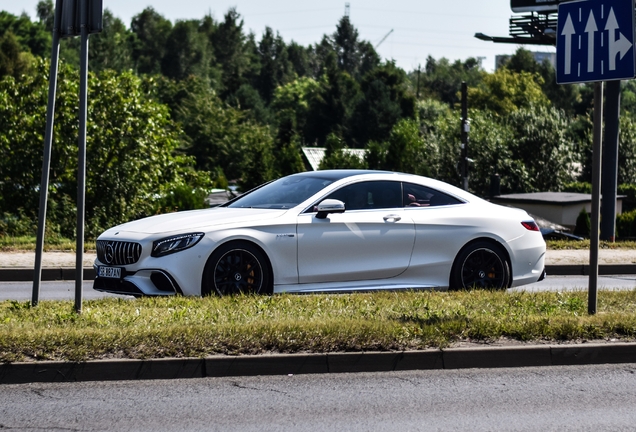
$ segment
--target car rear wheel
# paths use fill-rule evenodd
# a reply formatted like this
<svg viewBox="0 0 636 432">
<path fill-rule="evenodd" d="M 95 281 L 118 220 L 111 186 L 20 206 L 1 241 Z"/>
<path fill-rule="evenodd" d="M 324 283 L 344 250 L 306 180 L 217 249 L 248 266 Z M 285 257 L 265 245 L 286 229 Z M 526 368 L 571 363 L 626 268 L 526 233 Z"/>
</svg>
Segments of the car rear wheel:
<svg viewBox="0 0 636 432">
<path fill-rule="evenodd" d="M 475 288 L 488 289 L 505 289 L 509 287 L 510 281 L 510 269 L 504 253 L 501 247 L 489 242 L 476 242 L 463 249 L 458 255 L 453 266 L 450 283 L 450 289 L 471 289 Z"/>
<path fill-rule="evenodd" d="M 261 251 L 253 245 L 247 242 L 234 242 L 220 247 L 212 254 L 205 267 L 203 278 L 202 295 L 208 295 L 215 294 L 220 296 L 242 294 L 271 294 L 271 274 L 267 260 Z"/>
</svg>

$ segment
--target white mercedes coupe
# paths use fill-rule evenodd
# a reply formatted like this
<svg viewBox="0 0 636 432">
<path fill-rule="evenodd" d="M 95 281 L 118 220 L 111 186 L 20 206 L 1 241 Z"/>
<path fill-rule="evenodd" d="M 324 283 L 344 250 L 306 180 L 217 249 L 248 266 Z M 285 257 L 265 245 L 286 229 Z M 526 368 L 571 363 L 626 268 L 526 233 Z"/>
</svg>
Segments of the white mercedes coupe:
<svg viewBox="0 0 636 432">
<path fill-rule="evenodd" d="M 96 276 L 94 290 L 138 296 L 153 295 L 227 295 L 240 293 L 333 292 L 410 289 L 466 289 L 477 288 L 500 289 L 536 282 L 544 277 L 545 242 L 535 221 L 523 210 L 495 205 L 451 185 L 425 177 L 401 173 L 358 170 L 328 170 L 295 174 L 267 183 L 215 208 L 158 215 L 122 224 L 106 231 L 97 239 Z"/>
</svg>

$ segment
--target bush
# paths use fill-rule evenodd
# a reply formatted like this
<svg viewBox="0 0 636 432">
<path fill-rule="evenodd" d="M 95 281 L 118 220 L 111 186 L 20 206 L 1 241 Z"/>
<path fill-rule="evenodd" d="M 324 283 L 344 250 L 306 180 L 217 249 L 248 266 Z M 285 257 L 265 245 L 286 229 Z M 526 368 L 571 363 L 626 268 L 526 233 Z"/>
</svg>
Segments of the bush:
<svg viewBox="0 0 636 432">
<path fill-rule="evenodd" d="M 623 211 L 627 212 L 636 209 L 636 184 L 621 184 L 623 185 L 618 185 L 617 190 L 617 195 L 624 195 L 627 197 L 623 201 Z"/>
<path fill-rule="evenodd" d="M 616 233 L 619 238 L 625 238 L 636 237 L 636 209 L 628 212 L 618 215 L 616 221 Z"/>
<path fill-rule="evenodd" d="M 187 185 L 179 185 L 170 190 L 165 196 L 160 199 L 159 204 L 158 212 L 166 212 L 201 209 L 209 207 L 204 200 L 207 198 L 208 193 L 205 189 L 197 188 L 193 188 Z"/>
<path fill-rule="evenodd" d="M 564 185 L 563 190 L 565 192 L 579 193 L 590 194 L 592 193 L 592 187 L 591 183 L 585 182 L 569 182 Z"/>
<path fill-rule="evenodd" d="M 0 218 L 0 236 L 9 236 L 14 237 L 35 235 L 37 228 L 37 222 L 25 216 L 21 210 L 16 214 L 4 212 Z"/>
<path fill-rule="evenodd" d="M 574 233 L 576 235 L 584 237 L 590 237 L 591 228 L 591 224 L 590 217 L 585 208 L 582 208 L 577 218 Z"/>
</svg>

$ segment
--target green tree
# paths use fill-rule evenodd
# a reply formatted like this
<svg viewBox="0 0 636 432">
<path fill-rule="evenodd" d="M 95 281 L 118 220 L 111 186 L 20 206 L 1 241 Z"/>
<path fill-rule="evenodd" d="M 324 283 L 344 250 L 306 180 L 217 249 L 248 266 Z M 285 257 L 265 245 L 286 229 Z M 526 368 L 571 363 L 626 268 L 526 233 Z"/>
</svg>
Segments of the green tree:
<svg viewBox="0 0 636 432">
<path fill-rule="evenodd" d="M 260 71 L 255 81 L 256 87 L 266 104 L 270 104 L 276 88 L 293 80 L 293 65 L 289 60 L 286 46 L 280 34 L 275 36 L 271 28 L 267 27 L 258 45 L 258 57 L 260 64 Z"/>
<path fill-rule="evenodd" d="M 431 98 L 417 101 L 416 108 L 420 124 L 419 126 L 424 133 L 431 133 L 435 134 L 440 120 L 449 115 L 451 111 L 448 105 L 438 100 Z"/>
<path fill-rule="evenodd" d="M 40 23 L 43 24 L 47 32 L 52 32 L 54 24 L 54 5 L 52 0 L 40 0 L 37 4 L 36 9 L 37 15 Z"/>
<path fill-rule="evenodd" d="M 246 186 L 254 186 L 272 178 L 273 174 L 272 164 L 273 138 L 268 127 L 255 124 L 243 112 L 224 103 L 202 78 L 192 76 L 179 82 L 164 80 L 155 82 L 150 90 L 155 92 L 156 97 L 170 107 L 173 118 L 182 126 L 185 135 L 182 145 L 182 150 L 196 159 L 196 169 L 207 172 L 216 181 L 219 177 L 240 181 Z"/>
<path fill-rule="evenodd" d="M 505 68 L 517 73 L 527 72 L 532 74 L 536 77 L 540 76 L 543 80 L 536 82 L 541 86 L 543 91 L 547 97 L 557 109 L 561 109 L 572 115 L 576 112 L 578 106 L 581 102 L 578 85 L 564 85 L 556 83 L 556 74 L 554 68 L 547 59 L 542 63 L 538 63 L 531 52 L 521 47 L 517 50 L 504 65 Z"/>
<path fill-rule="evenodd" d="M 363 96 L 358 102 L 353 115 L 351 131 L 354 141 L 358 147 L 364 146 L 370 141 L 385 141 L 396 123 L 403 118 L 415 119 L 415 98 L 408 91 L 407 78 L 405 73 L 391 61 L 374 69 L 364 77 L 360 86 Z"/>
<path fill-rule="evenodd" d="M 478 60 L 474 58 L 470 58 L 463 62 L 458 60 L 452 63 L 448 59 L 444 58 L 437 60 L 429 56 L 423 71 L 413 71 L 410 75 L 411 85 L 417 94 L 418 87 L 418 78 L 420 82 L 419 85 L 420 94 L 426 98 L 435 98 L 447 104 L 452 107 L 460 102 L 460 97 L 461 83 L 466 82 L 469 87 L 475 87 L 481 83 L 485 73 L 480 67 Z"/>
<path fill-rule="evenodd" d="M 51 46 L 51 35 L 46 29 L 44 24 L 37 22 L 32 22 L 28 15 L 23 14 L 18 17 L 5 11 L 0 11 L 0 37 L 4 36 L 9 31 L 13 33 L 17 42 L 20 46 L 20 51 L 24 52 L 28 52 L 37 57 L 44 57 L 50 54 Z"/>
<path fill-rule="evenodd" d="M 511 128 L 513 135 L 513 140 L 510 144 L 512 153 L 512 159 L 521 161 L 528 171 L 531 184 L 527 188 L 513 192 L 556 191 L 562 190 L 565 183 L 573 181 L 574 174 L 573 163 L 575 159 L 574 143 L 568 139 L 567 132 L 568 122 L 564 112 L 543 106 L 520 109 L 509 114 L 505 121 Z"/>
<path fill-rule="evenodd" d="M 174 26 L 168 37 L 166 44 L 166 50 L 161 62 L 162 73 L 168 77 L 177 80 L 182 80 L 192 76 L 197 76 L 207 80 L 211 77 L 211 52 L 208 48 L 208 40 L 203 32 L 199 31 L 200 22 L 196 20 L 189 20 L 185 21 L 178 21 Z"/>
<path fill-rule="evenodd" d="M 128 72 L 121 74 L 107 72 L 99 76 L 90 73 L 89 80 L 87 139 L 87 174 L 86 207 L 87 236 L 94 237 L 106 227 L 155 212 L 156 196 L 164 194 L 172 187 L 192 181 L 193 187 L 206 184 L 192 169 L 193 161 L 176 153 L 179 142 L 179 130 L 170 119 L 167 107 L 149 99 L 142 90 L 144 86 L 140 79 Z M 0 130 L 4 131 L 0 136 L 0 194 L 3 198 L 0 211 L 23 215 L 33 220 L 37 219 L 43 141 L 48 93 L 47 63 L 41 61 L 35 74 L 20 82 L 10 78 L 0 81 Z M 78 128 L 77 105 L 78 82 L 72 69 L 67 65 L 61 65 L 56 96 L 56 118 L 51 166 L 49 205 L 49 225 L 62 234 L 72 237 L 75 230 L 75 214 Z"/>
<path fill-rule="evenodd" d="M 303 77 L 311 75 L 312 71 L 310 63 L 310 55 L 311 49 L 302 46 L 291 40 L 291 43 L 287 46 L 289 61 L 291 62 L 293 70 L 298 77 Z"/>
<path fill-rule="evenodd" d="M 293 124 L 294 132 L 306 137 L 310 135 L 306 133 L 314 105 L 319 103 L 321 88 L 321 83 L 314 79 L 309 77 L 303 77 L 287 84 L 276 89 L 272 103 L 270 108 L 277 114 L 278 118 L 291 119 Z M 305 139 L 304 142 L 311 142 L 311 139 Z"/>
<path fill-rule="evenodd" d="M 469 167 L 469 190 L 481 196 L 487 196 L 490 190 L 491 176 L 498 174 L 500 178 L 500 189 L 502 193 L 509 193 L 532 190 L 532 177 L 523 159 L 519 160 L 513 152 L 514 148 L 511 144 L 515 142 L 515 137 L 512 128 L 495 114 L 489 111 L 469 110 L 470 122 L 469 158 L 473 160 Z M 459 132 L 459 115 L 456 127 Z"/>
<path fill-rule="evenodd" d="M 539 75 L 527 72 L 514 72 L 502 67 L 494 73 L 485 75 L 481 84 L 477 87 L 468 88 L 470 106 L 479 109 L 491 110 L 501 115 L 509 113 L 521 108 L 527 108 L 533 106 L 548 106 L 549 102 L 541 87 L 543 80 Z"/>
<path fill-rule="evenodd" d="M 120 19 L 115 17 L 109 9 L 103 10 L 103 31 L 96 35 L 91 36 L 89 46 L 89 55 L 91 71 L 99 71 L 108 69 L 115 70 L 120 72 L 134 68 L 132 47 L 133 35 L 126 27 Z"/>
<path fill-rule="evenodd" d="M 210 36 L 210 40 L 212 44 L 216 61 L 221 70 L 221 96 L 224 98 L 235 93 L 246 80 L 245 76 L 250 70 L 250 66 L 251 56 L 250 52 L 251 46 L 243 31 L 243 21 L 235 8 L 232 8 L 225 14 L 224 19 Z"/>
<path fill-rule="evenodd" d="M 172 23 L 154 10 L 152 7 L 147 7 L 139 14 L 134 16 L 131 23 L 131 30 L 136 37 L 133 49 L 133 58 L 138 72 L 144 74 L 157 74 L 161 72 L 161 63 L 166 51 L 167 41 L 172 29 Z"/>
<path fill-rule="evenodd" d="M 386 169 L 415 174 L 428 176 L 432 173 L 430 169 L 431 161 L 435 159 L 435 149 L 428 147 L 421 135 L 417 120 L 410 119 L 402 119 L 395 125 L 391 131 L 388 141 L 386 160 Z"/>
<path fill-rule="evenodd" d="M 311 112 L 307 120 L 306 132 L 305 136 L 306 142 L 316 143 L 323 146 L 327 137 L 331 132 L 346 139 L 350 136 L 350 122 L 356 102 L 360 99 L 360 92 L 359 85 L 349 74 L 338 69 L 335 55 L 332 51 L 328 57 L 324 73 L 320 81 L 320 90 L 316 98 L 312 100 Z"/>
<path fill-rule="evenodd" d="M 227 102 L 231 105 L 245 112 L 247 116 L 258 123 L 267 124 L 271 123 L 271 113 L 265 102 L 257 90 L 249 84 L 243 84 L 232 96 L 227 99 Z"/>
<path fill-rule="evenodd" d="M 0 37 L 0 79 L 5 76 L 11 76 L 17 79 L 22 75 L 30 72 L 35 61 L 34 57 L 29 52 L 21 51 L 21 48 L 15 36 L 11 31 L 7 31 L 4 35 Z"/>
<path fill-rule="evenodd" d="M 331 169 L 364 169 L 367 167 L 365 160 L 361 160 L 357 155 L 352 154 L 347 151 L 348 149 L 342 139 L 333 133 L 327 136 L 325 145 L 326 149 L 324 157 L 320 164 L 319 168 L 320 170 Z"/>
<path fill-rule="evenodd" d="M 620 122 L 619 142 L 618 163 L 618 184 L 636 184 L 636 114 L 626 113 L 621 115 Z"/>
</svg>

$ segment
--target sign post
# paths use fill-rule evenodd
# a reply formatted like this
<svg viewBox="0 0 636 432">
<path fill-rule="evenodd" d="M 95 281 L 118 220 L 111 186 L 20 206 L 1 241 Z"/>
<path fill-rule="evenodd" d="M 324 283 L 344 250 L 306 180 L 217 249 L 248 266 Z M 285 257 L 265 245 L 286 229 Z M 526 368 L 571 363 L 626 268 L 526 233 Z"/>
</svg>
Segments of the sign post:
<svg viewBox="0 0 636 432">
<path fill-rule="evenodd" d="M 83 258 L 84 240 L 85 188 L 86 158 L 86 124 L 87 102 L 88 54 L 88 34 L 101 33 L 103 26 L 102 0 L 56 0 L 54 24 L 49 95 L 41 185 L 40 190 L 40 204 L 35 257 L 34 277 L 32 295 L 32 305 L 36 306 L 39 300 L 41 273 L 50 167 L 50 157 L 52 144 L 56 86 L 60 38 L 81 36 L 80 95 L 80 107 L 79 112 L 80 122 L 78 142 L 78 200 L 76 258 L 75 310 L 80 314 L 82 307 Z"/>
<path fill-rule="evenodd" d="M 602 135 L 603 85 L 605 81 L 614 81 L 633 78 L 636 74 L 634 47 L 634 12 L 635 0 L 586 0 L 560 3 L 558 7 L 557 46 L 557 83 L 562 84 L 595 82 L 594 103 L 594 127 L 592 213 L 591 217 L 590 268 L 588 299 L 588 314 L 595 314 L 597 303 L 598 257 L 600 222 L 600 201 L 602 161 Z M 606 118 L 606 123 L 618 124 L 619 106 L 610 110 L 612 118 Z M 606 196 L 606 202 L 611 199 L 615 201 L 615 197 Z"/>
</svg>

